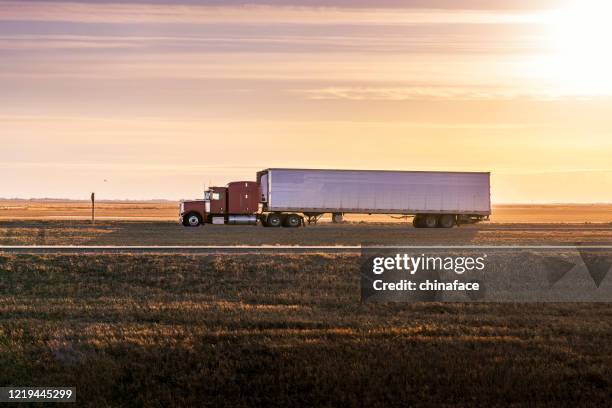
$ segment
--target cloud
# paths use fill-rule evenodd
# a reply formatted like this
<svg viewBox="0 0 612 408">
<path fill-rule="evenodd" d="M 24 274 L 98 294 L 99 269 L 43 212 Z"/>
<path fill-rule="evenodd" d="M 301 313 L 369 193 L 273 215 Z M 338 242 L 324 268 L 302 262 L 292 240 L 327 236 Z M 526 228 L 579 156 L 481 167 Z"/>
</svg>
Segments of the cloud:
<svg viewBox="0 0 612 408">
<path fill-rule="evenodd" d="M 297 90 L 308 98 L 315 100 L 384 101 L 436 100 L 464 100 L 468 101 L 489 100 L 515 100 L 522 99 L 545 100 L 559 99 L 560 95 L 544 91 L 530 90 L 518 88 L 492 87 L 485 87 L 478 85 L 461 87 L 453 86 L 423 86 L 401 87 L 330 87 L 315 89 Z"/>
<path fill-rule="evenodd" d="M 401 53 L 421 53 L 488 54 L 501 53 L 506 54 L 532 52 L 536 51 L 538 47 L 522 38 L 509 38 L 502 36 L 495 37 L 485 34 L 491 31 L 484 28 L 461 34 L 440 30 L 434 38 L 415 30 L 405 30 L 406 36 L 391 35 L 391 29 L 360 32 L 319 34 L 308 32 L 278 33 L 263 29 L 256 33 L 247 32 L 230 34 L 219 31 L 194 33 L 190 35 L 108 35 L 42 34 L 26 35 L 20 34 L 0 35 L 0 49 L 20 51 L 55 49 L 117 49 L 119 54 L 123 48 L 124 53 L 147 52 L 154 50 L 165 50 L 169 53 L 184 52 L 192 52 L 196 54 L 204 52 L 228 52 L 293 53 L 319 52 L 324 53 L 366 53 L 378 54 Z"/>
<path fill-rule="evenodd" d="M 559 5 L 563 0 L 515 0 L 511 1 L 505 0 L 171 0 L 126 0 L 121 3 L 128 4 L 161 5 L 169 4 L 182 5 L 233 6 L 258 5 L 282 6 L 324 7 L 345 8 L 412 8 L 445 9 L 455 10 L 459 9 L 474 10 L 527 10 L 552 8 Z M 116 4 L 118 0 L 73 0 L 72 3 L 91 5 Z M 45 3 L 49 0 L 29 0 L 30 3 Z"/>
<path fill-rule="evenodd" d="M 0 21 L 57 21 L 87 23 L 203 23 L 217 24 L 224 23 L 279 24 L 393 24 L 523 24 L 540 22 L 543 16 L 538 13 L 524 13 L 457 9 L 453 10 L 439 10 L 407 8 L 390 9 L 384 8 L 360 8 L 356 6 L 349 8 L 273 5 L 243 5 L 223 6 L 217 5 L 135 4 L 113 4 L 61 2 L 5 1 L 0 3 L 2 10 Z"/>
</svg>

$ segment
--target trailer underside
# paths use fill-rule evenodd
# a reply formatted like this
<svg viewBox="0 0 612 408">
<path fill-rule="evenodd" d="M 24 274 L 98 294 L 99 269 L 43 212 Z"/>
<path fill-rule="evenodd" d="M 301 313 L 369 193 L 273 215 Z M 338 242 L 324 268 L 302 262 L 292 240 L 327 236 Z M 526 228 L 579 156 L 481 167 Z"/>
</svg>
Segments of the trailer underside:
<svg viewBox="0 0 612 408">
<path fill-rule="evenodd" d="M 477 211 L 455 210 L 448 210 L 444 211 L 430 210 L 402 209 L 380 209 L 334 208 L 310 208 L 272 207 L 274 208 L 265 207 L 265 212 L 279 212 L 283 213 L 287 212 L 308 213 L 318 213 L 323 214 L 328 213 L 332 214 L 336 213 L 349 214 L 364 214 L 403 215 L 412 216 L 422 214 L 444 214 L 489 216 L 491 211 Z"/>
</svg>

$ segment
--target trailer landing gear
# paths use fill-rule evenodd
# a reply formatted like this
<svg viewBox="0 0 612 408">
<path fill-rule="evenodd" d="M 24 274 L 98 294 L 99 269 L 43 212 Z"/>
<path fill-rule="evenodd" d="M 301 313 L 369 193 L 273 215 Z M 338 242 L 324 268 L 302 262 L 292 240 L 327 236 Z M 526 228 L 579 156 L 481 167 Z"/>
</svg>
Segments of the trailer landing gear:
<svg viewBox="0 0 612 408">
<path fill-rule="evenodd" d="M 304 213 L 305 217 L 306 215 L 307 222 L 308 224 L 312 224 L 316 225 L 318 221 L 323 215 L 322 213 Z"/>
</svg>

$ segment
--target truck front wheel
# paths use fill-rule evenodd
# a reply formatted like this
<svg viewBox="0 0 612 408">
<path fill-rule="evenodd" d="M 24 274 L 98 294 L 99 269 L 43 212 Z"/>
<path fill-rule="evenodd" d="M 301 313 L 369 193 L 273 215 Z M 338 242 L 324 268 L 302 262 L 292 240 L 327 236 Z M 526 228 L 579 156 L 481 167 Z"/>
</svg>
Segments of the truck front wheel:
<svg viewBox="0 0 612 408">
<path fill-rule="evenodd" d="M 280 227 L 282 224 L 282 218 L 280 214 L 273 213 L 268 215 L 266 219 L 266 225 L 269 227 Z"/>
<path fill-rule="evenodd" d="M 200 217 L 197 213 L 189 213 L 183 220 L 183 225 L 187 227 L 196 227 L 200 225 L 202 221 Z"/>
</svg>

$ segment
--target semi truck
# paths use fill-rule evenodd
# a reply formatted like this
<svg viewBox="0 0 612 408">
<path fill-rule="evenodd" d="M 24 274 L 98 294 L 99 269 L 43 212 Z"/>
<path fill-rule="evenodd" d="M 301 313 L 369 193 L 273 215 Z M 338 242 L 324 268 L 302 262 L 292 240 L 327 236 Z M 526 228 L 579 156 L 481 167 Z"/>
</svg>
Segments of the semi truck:
<svg viewBox="0 0 612 408">
<path fill-rule="evenodd" d="M 341 222 L 345 214 L 385 214 L 393 216 L 412 217 L 415 228 L 450 228 L 457 225 L 488 220 L 491 213 L 490 188 L 490 172 L 395 171 L 381 170 L 342 170 L 271 168 L 257 172 L 255 181 L 234 181 L 222 187 L 209 187 L 201 200 L 184 200 L 180 202 L 179 219 L 185 227 L 196 227 L 206 224 L 255 225 L 294 228 L 317 222 L 324 214 L 331 214 L 333 222 Z"/>
</svg>

